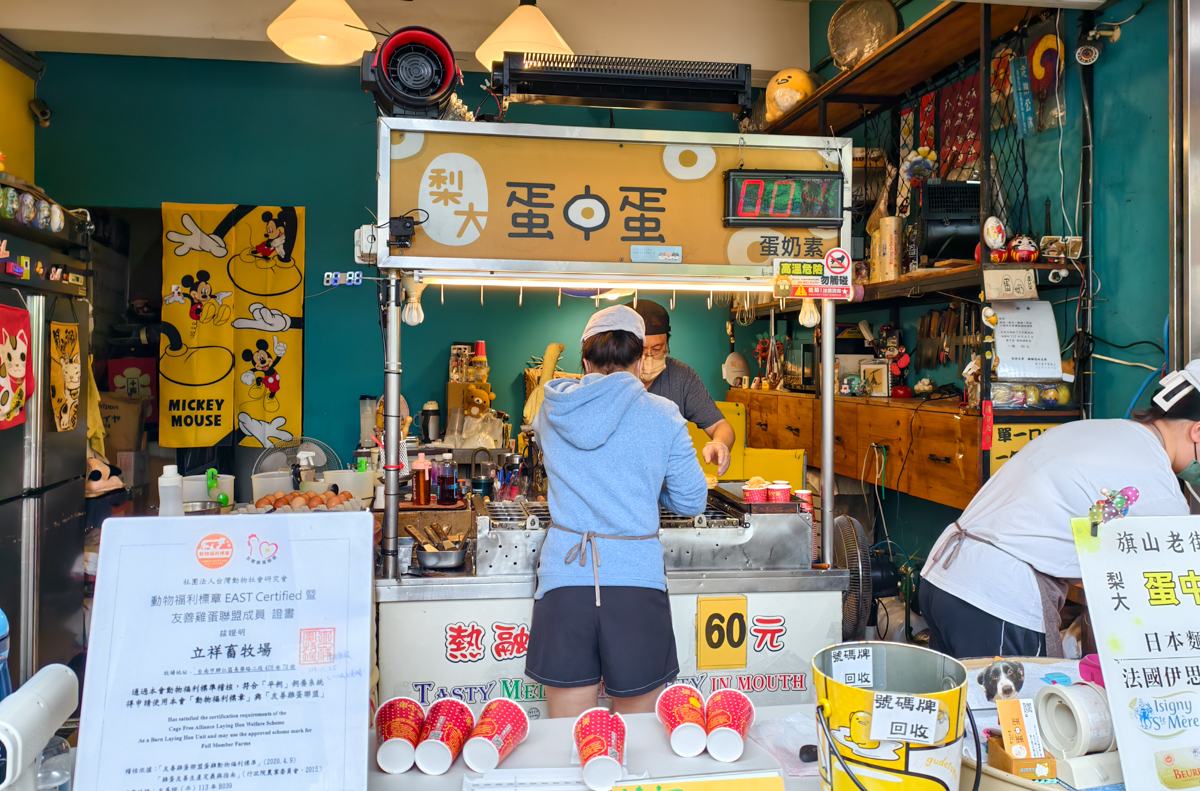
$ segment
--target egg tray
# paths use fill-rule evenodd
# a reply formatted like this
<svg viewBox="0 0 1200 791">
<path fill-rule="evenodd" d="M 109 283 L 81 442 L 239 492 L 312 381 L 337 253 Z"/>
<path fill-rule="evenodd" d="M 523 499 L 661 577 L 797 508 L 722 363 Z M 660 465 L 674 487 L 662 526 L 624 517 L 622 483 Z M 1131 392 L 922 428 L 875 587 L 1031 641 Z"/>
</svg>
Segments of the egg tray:
<svg viewBox="0 0 1200 791">
<path fill-rule="evenodd" d="M 249 505 L 237 506 L 231 513 L 237 515 L 266 514 L 270 513 L 279 514 L 292 514 L 334 512 L 355 512 L 368 510 L 369 504 L 352 497 L 347 501 L 332 508 L 323 505 L 311 508 L 306 505 L 294 507 L 287 505 L 277 508 L 260 508 Z"/>
</svg>

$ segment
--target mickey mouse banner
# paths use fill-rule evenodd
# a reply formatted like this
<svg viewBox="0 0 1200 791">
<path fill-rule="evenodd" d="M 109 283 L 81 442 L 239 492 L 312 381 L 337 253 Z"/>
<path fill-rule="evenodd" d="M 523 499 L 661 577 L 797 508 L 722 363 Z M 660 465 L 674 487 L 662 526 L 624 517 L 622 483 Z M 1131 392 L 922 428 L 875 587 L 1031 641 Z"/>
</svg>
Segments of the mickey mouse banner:
<svg viewBox="0 0 1200 791">
<path fill-rule="evenodd" d="M 159 358 L 160 444 L 165 447 L 201 447 L 215 445 L 233 433 L 238 444 L 263 448 L 302 434 L 302 349 L 304 264 L 304 208 L 288 207 L 163 204 L 163 332 Z"/>
</svg>

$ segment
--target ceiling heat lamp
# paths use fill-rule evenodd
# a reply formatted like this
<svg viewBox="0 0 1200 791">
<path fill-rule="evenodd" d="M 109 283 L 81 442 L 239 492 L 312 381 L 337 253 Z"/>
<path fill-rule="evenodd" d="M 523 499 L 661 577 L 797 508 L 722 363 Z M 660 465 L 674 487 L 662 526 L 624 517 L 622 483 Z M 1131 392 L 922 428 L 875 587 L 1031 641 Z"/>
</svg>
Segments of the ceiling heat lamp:
<svg viewBox="0 0 1200 791">
<path fill-rule="evenodd" d="M 361 82 L 364 89 L 372 94 L 380 113 L 389 117 L 416 117 L 436 119 L 442 117 L 450 104 L 456 84 L 461 83 L 462 76 L 455 62 L 454 55 L 447 41 L 433 30 L 414 26 L 397 30 L 378 45 L 374 51 L 365 53 L 362 60 Z"/>
<path fill-rule="evenodd" d="M 682 110 L 701 110 L 749 114 L 751 103 L 751 65 L 722 63 L 509 51 L 491 69 L 492 91 L 511 101 L 527 103 Z"/>
</svg>

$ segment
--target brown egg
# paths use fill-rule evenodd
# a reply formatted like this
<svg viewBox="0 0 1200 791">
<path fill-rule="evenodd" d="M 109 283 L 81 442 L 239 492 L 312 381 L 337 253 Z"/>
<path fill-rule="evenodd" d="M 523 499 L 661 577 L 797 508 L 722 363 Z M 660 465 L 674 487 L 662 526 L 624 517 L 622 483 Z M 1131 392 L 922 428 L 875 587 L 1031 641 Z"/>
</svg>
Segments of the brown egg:
<svg viewBox="0 0 1200 791">
<path fill-rule="evenodd" d="M 272 503 L 272 507 L 279 508 L 289 504 L 289 501 L 284 497 L 277 497 Z"/>
<path fill-rule="evenodd" d="M 278 491 L 273 494 L 273 498 L 277 499 L 281 497 L 284 497 L 286 493 L 284 491 L 280 490 L 281 491 Z"/>
<path fill-rule="evenodd" d="M 344 503 L 348 501 L 352 498 L 352 493 L 348 492 L 343 492 L 338 495 L 339 500 Z"/>
<path fill-rule="evenodd" d="M 269 497 L 264 497 L 255 502 L 255 508 L 266 508 L 271 507 L 273 503 L 273 498 Z"/>
<path fill-rule="evenodd" d="M 331 490 L 327 490 L 321 493 L 321 498 L 326 501 L 336 497 L 336 493 Z"/>
</svg>

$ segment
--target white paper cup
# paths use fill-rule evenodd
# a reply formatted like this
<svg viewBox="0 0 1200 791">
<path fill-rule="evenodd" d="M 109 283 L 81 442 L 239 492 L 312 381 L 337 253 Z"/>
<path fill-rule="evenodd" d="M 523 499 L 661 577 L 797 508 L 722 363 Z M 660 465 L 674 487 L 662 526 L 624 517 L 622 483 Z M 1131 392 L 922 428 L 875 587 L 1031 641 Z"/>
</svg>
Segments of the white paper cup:
<svg viewBox="0 0 1200 791">
<path fill-rule="evenodd" d="M 730 728 L 718 728 L 707 735 L 707 750 L 712 757 L 721 762 L 734 762 L 740 758 L 744 750 L 744 739 L 738 732 Z"/>
<path fill-rule="evenodd" d="M 443 742 L 431 740 L 427 740 L 420 743 L 415 750 L 415 762 L 419 770 L 428 775 L 440 775 L 445 773 L 452 765 L 455 757 L 450 748 Z"/>
<path fill-rule="evenodd" d="M 582 772 L 585 784 L 593 791 L 610 791 L 622 778 L 622 769 L 620 765 L 615 759 L 608 756 L 597 756 L 588 762 L 583 768 Z"/>
</svg>

